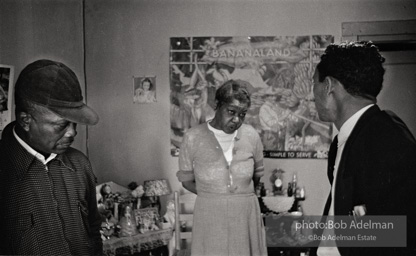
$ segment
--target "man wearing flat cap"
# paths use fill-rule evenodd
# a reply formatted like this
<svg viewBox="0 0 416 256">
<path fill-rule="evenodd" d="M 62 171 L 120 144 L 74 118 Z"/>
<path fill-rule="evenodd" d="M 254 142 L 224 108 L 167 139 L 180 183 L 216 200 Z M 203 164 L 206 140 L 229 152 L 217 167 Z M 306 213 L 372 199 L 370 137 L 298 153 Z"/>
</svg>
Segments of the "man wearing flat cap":
<svg viewBox="0 0 416 256">
<path fill-rule="evenodd" d="M 64 64 L 49 60 L 38 60 L 25 67 L 18 77 L 15 88 L 15 108 L 16 120 L 7 125 L 3 132 L 0 142 L 0 255 L 20 254 L 45 255 L 87 255 L 102 254 L 102 244 L 100 233 L 101 218 L 97 210 L 96 195 L 96 179 L 88 159 L 83 153 L 71 147 L 75 137 L 77 124 L 92 125 L 98 123 L 98 115 L 90 108 L 84 104 L 80 85 L 75 73 Z"/>
</svg>

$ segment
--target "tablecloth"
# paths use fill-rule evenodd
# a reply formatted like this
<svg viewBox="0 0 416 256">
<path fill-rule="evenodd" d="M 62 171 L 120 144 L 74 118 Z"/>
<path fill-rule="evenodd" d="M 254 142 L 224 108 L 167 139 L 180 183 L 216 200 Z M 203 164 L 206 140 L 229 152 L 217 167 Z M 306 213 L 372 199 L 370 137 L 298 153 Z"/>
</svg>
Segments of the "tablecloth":
<svg viewBox="0 0 416 256">
<path fill-rule="evenodd" d="M 155 231 L 150 231 L 143 234 L 139 234 L 134 236 L 128 237 L 124 237 L 120 238 L 116 237 L 103 241 L 103 249 L 104 255 L 110 256 L 114 256 L 117 254 L 131 254 L 143 251 L 151 250 L 168 244 L 170 239 L 172 238 L 172 229 L 168 228 L 170 229 L 166 229 Z"/>
</svg>

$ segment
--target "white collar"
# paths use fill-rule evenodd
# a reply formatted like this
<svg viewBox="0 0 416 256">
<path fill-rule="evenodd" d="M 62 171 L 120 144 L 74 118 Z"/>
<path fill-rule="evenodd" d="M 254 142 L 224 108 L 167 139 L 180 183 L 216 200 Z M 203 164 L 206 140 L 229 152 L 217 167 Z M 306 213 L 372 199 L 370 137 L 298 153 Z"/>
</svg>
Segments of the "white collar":
<svg viewBox="0 0 416 256">
<path fill-rule="evenodd" d="M 41 154 L 35 150 L 31 147 L 18 136 L 15 131 L 15 128 L 13 128 L 13 132 L 14 136 L 19 143 L 23 147 L 31 154 L 37 158 L 39 160 L 45 165 L 57 156 L 57 154 L 53 153 L 51 153 L 47 160 L 42 154 Z"/>
<path fill-rule="evenodd" d="M 342 125 L 338 134 L 338 147 L 339 147 L 346 142 L 352 131 L 359 119 L 364 113 L 365 111 L 374 105 L 375 104 L 371 104 L 364 107 L 358 111 L 353 115 Z"/>
<path fill-rule="evenodd" d="M 237 134 L 237 129 L 234 133 L 230 134 L 225 133 L 224 131 L 213 127 L 210 122 L 212 121 L 208 121 L 208 129 L 212 131 L 215 135 L 220 137 L 223 138 L 230 138 L 234 139 Z"/>
</svg>

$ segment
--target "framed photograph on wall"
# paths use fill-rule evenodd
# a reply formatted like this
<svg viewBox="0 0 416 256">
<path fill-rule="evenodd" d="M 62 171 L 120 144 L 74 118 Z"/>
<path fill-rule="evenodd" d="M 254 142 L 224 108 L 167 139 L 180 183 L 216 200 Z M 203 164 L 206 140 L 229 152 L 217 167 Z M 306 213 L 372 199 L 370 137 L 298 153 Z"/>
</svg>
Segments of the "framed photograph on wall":
<svg viewBox="0 0 416 256">
<path fill-rule="evenodd" d="M 157 101 L 156 98 L 156 77 L 154 76 L 145 76 L 143 77 L 133 77 L 133 99 L 134 103 L 153 103 Z"/>
<path fill-rule="evenodd" d="M 14 71 L 14 66 L 0 64 L 0 135 L 7 124 L 11 122 L 12 102 L 13 93 Z"/>
</svg>

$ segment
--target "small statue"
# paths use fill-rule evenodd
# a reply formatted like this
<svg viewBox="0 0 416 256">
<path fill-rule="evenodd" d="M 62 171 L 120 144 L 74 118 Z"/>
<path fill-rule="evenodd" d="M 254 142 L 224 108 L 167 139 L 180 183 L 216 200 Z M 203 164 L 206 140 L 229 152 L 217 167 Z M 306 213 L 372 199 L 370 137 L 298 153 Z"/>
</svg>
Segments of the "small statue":
<svg viewBox="0 0 416 256">
<path fill-rule="evenodd" d="M 119 222 L 120 230 L 119 237 L 131 236 L 138 234 L 136 222 L 130 205 L 126 205 L 123 210 L 123 214 Z"/>
<path fill-rule="evenodd" d="M 275 195 L 282 194 L 283 182 L 283 175 L 284 171 L 281 169 L 276 169 L 274 170 L 273 170 L 271 175 L 270 178 L 270 182 L 272 183 L 273 193 Z"/>
<path fill-rule="evenodd" d="M 105 222 L 103 222 L 101 226 L 101 233 L 105 238 L 106 239 L 110 239 L 110 238 L 113 234 L 114 233 L 115 227 L 114 223 L 107 221 Z"/>
<path fill-rule="evenodd" d="M 141 207 L 141 199 L 144 194 L 144 190 L 143 185 L 137 185 L 137 183 L 136 182 L 132 182 L 128 184 L 128 186 L 131 192 L 131 196 L 132 196 L 134 200 L 133 207 L 135 209 L 140 209 Z"/>
<path fill-rule="evenodd" d="M 166 212 L 163 217 L 163 222 L 168 223 L 171 228 L 172 226 L 172 229 L 175 225 L 175 205 L 173 200 L 168 200 L 166 208 L 167 208 Z"/>
<path fill-rule="evenodd" d="M 100 189 L 100 193 L 97 197 L 97 203 L 98 210 L 102 217 L 103 222 L 110 219 L 114 216 L 115 216 L 114 212 L 115 204 L 112 192 L 111 186 L 108 184 L 103 184 Z"/>
<path fill-rule="evenodd" d="M 151 225 L 150 226 L 150 230 L 153 231 L 160 230 L 159 225 L 160 225 L 160 221 L 158 213 L 157 215 L 153 215 L 154 220 L 153 221 Z"/>
<path fill-rule="evenodd" d="M 132 189 L 132 196 L 136 198 L 141 198 L 143 196 L 144 192 L 143 185 L 141 185 L 137 186 L 133 191 Z"/>
<path fill-rule="evenodd" d="M 108 197 L 112 192 L 111 186 L 108 184 L 104 184 L 101 186 L 100 193 L 104 199 L 105 198 Z"/>
<path fill-rule="evenodd" d="M 175 228 L 175 205 L 174 200 L 169 200 L 167 203 L 166 210 L 167 208 L 166 212 L 163 217 L 163 222 L 167 224 L 167 227 L 169 227 L 173 229 Z M 169 256 L 172 256 L 174 251 L 175 251 L 175 233 L 173 233 L 173 235 L 168 244 L 169 252 Z M 172 231 L 175 232 L 177 231 Z"/>
</svg>

